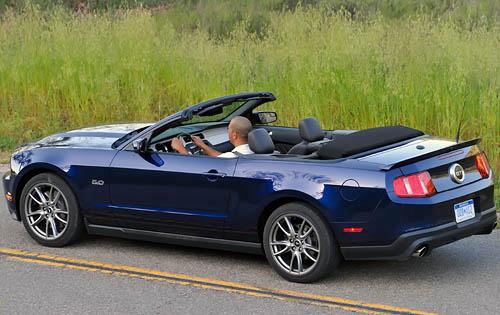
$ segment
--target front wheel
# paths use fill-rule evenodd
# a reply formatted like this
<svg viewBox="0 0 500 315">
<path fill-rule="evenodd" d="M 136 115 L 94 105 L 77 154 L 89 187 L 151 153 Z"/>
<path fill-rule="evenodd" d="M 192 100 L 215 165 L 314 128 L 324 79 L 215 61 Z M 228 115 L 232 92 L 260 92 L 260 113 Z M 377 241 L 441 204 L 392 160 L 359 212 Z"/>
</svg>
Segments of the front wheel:
<svg viewBox="0 0 500 315">
<path fill-rule="evenodd" d="M 81 235 L 83 231 L 83 222 L 75 196 L 64 180 L 52 174 L 43 173 L 35 176 L 28 181 L 23 190 L 20 199 L 21 215 L 22 221 L 26 229 L 32 238 L 39 243 L 45 246 L 54 247 L 59 247 L 67 245 L 77 240 Z"/>
<path fill-rule="evenodd" d="M 263 243 L 264 249 L 267 259 L 273 268 L 284 278 L 289 281 L 303 283 L 314 282 L 333 272 L 340 260 L 340 253 L 332 232 L 324 220 L 310 207 L 301 203 L 290 203 L 277 208 L 269 217 L 264 228 Z"/>
</svg>

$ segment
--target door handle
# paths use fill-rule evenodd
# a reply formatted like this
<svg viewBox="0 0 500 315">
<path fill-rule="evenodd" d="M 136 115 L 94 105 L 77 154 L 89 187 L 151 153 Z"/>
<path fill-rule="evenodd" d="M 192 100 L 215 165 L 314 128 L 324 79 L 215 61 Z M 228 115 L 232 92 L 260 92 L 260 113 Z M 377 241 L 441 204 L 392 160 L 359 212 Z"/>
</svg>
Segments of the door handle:
<svg viewBox="0 0 500 315">
<path fill-rule="evenodd" d="M 203 174 L 209 181 L 214 182 L 218 180 L 220 178 L 222 178 L 226 176 L 226 173 L 220 173 L 216 170 L 211 170 L 207 172 L 204 172 Z"/>
</svg>

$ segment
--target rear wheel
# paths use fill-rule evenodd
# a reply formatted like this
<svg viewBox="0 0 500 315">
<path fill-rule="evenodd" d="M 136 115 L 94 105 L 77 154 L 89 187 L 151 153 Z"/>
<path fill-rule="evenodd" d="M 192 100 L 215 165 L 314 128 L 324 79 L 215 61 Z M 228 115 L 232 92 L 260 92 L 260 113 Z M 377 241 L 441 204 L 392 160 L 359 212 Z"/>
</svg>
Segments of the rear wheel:
<svg viewBox="0 0 500 315">
<path fill-rule="evenodd" d="M 20 202 L 20 211 L 23 224 L 30 235 L 33 239 L 44 246 L 57 247 L 68 245 L 79 239 L 83 231 L 83 224 L 76 198 L 68 185 L 60 178 L 51 174 L 45 173 L 34 176 L 25 186 L 22 192 Z"/>
<path fill-rule="evenodd" d="M 269 216 L 264 229 L 264 249 L 267 259 L 273 268 L 284 278 L 289 281 L 306 283 L 316 281 L 333 272 L 340 260 L 340 255 L 337 244 L 330 229 L 324 220 L 310 207 L 301 203 L 289 203 L 278 208 Z"/>
</svg>

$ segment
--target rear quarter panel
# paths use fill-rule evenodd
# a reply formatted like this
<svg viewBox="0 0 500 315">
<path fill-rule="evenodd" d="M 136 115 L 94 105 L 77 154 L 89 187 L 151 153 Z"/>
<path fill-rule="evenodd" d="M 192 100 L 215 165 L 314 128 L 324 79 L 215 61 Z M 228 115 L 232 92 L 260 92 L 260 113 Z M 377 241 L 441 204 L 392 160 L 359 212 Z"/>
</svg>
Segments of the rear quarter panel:
<svg viewBox="0 0 500 315">
<path fill-rule="evenodd" d="M 228 238 L 250 241 L 261 241 L 258 232 L 258 221 L 264 210 L 270 205 L 280 200 L 301 200 L 313 207 L 329 222 L 335 235 L 340 243 L 350 242 L 350 238 L 345 238 L 341 231 L 343 227 L 366 224 L 371 218 L 380 201 L 387 196 L 385 188 L 385 174 L 372 165 L 368 168 L 366 163 L 350 160 L 337 162 L 327 161 L 297 161 L 270 159 L 260 159 L 240 157 L 234 175 L 238 187 L 233 188 L 229 204 L 229 214 L 225 232 Z"/>
</svg>

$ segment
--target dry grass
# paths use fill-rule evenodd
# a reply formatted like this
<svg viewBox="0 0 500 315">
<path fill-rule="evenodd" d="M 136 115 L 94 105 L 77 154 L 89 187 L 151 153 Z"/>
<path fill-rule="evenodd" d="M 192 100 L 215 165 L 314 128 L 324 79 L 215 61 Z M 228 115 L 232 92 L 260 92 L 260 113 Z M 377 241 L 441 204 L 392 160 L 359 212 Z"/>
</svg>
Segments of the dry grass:
<svg viewBox="0 0 500 315">
<path fill-rule="evenodd" d="M 354 21 L 340 14 L 325 14 L 319 9 L 269 12 L 269 13 L 267 22 L 257 36 L 250 22 L 244 19 L 224 38 L 213 39 L 206 29 L 180 30 L 172 22 L 174 11 L 154 15 L 150 10 L 124 10 L 120 14 L 104 13 L 79 16 L 62 9 L 44 12 L 29 8 L 22 13 L 9 13 L 0 19 L 0 116 L 3 120 L 0 129 L 0 150 L 9 151 L 19 145 L 58 131 L 94 124 L 133 121 L 152 121 L 203 99 L 241 91 L 267 90 L 275 93 L 279 100 L 271 105 L 279 112 L 280 124 L 296 126 L 299 119 L 309 115 L 318 117 L 324 127 L 330 129 L 359 129 L 383 125 L 400 124 L 420 129 L 430 134 L 453 138 L 464 106 L 466 119 L 461 139 L 481 137 L 492 166 L 499 166 L 500 110 L 499 102 L 500 88 L 500 23 L 496 19 L 462 28 L 447 18 L 437 20 L 424 16 L 395 20 L 377 16 L 365 21 Z"/>
<path fill-rule="evenodd" d="M 0 164 L 7 164 L 11 161 L 10 160 L 11 153 L 7 152 L 4 152 L 0 151 Z"/>
</svg>

